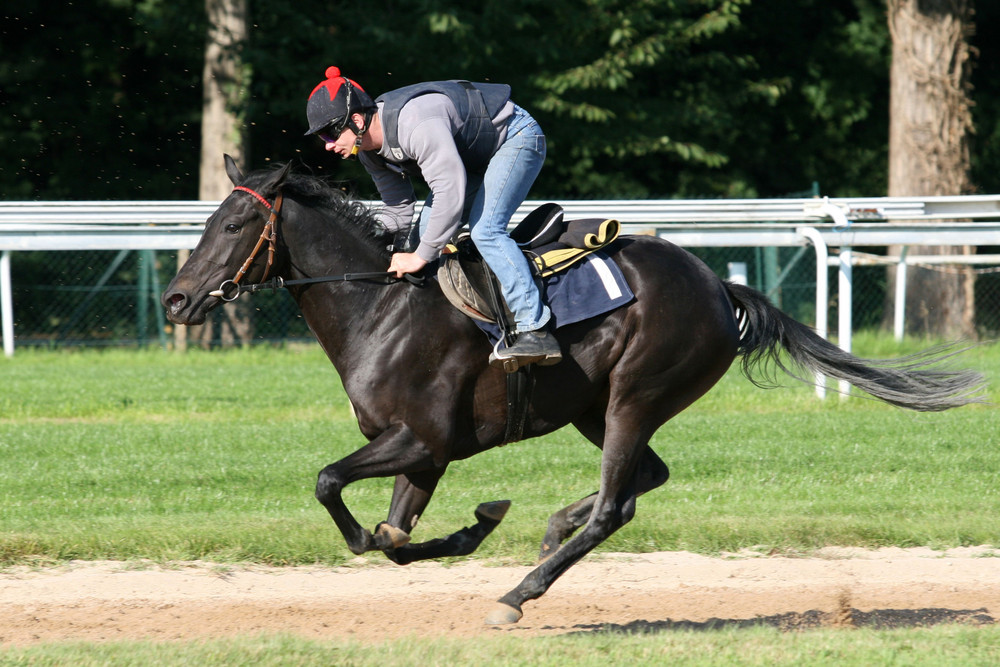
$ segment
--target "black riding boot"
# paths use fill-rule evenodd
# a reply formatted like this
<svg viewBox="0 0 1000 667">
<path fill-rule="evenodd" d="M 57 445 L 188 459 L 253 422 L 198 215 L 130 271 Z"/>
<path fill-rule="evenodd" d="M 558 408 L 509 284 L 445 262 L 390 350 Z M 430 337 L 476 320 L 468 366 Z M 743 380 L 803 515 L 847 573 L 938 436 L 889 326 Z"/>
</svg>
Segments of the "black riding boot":
<svg viewBox="0 0 1000 667">
<path fill-rule="evenodd" d="M 503 369 L 507 372 L 514 372 L 519 368 L 528 364 L 535 363 L 541 366 L 547 366 L 559 363 L 563 359 L 560 346 L 554 335 L 544 329 L 540 329 L 532 331 L 516 334 L 516 340 L 511 346 L 503 349 L 496 347 L 488 360 L 492 366 Z"/>
</svg>

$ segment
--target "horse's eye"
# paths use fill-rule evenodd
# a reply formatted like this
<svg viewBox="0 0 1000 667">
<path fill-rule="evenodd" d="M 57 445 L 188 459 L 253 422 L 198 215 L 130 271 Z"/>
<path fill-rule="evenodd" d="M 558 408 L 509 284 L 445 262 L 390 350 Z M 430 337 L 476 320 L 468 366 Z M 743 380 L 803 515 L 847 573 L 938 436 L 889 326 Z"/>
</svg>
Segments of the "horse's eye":
<svg viewBox="0 0 1000 667">
<path fill-rule="evenodd" d="M 226 232 L 234 234 L 239 232 L 242 227 L 238 224 L 231 223 L 225 226 L 225 230 Z"/>
</svg>

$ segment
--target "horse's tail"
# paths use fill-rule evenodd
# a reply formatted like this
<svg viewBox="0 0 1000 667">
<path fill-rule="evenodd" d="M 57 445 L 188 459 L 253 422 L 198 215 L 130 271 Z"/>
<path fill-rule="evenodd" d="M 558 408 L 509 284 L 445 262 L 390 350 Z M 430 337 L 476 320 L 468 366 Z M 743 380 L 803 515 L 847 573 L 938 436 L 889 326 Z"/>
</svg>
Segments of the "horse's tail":
<svg viewBox="0 0 1000 667">
<path fill-rule="evenodd" d="M 976 371 L 929 367 L 961 351 L 950 345 L 939 346 L 916 354 L 893 360 L 875 360 L 858 358 L 824 339 L 807 326 L 795 320 L 775 307 L 765 295 L 749 287 L 727 282 L 726 287 L 735 307 L 740 330 L 739 353 L 742 357 L 742 371 L 757 386 L 775 386 L 772 368 L 777 367 L 791 376 L 813 383 L 792 370 L 781 361 L 782 348 L 795 366 L 826 376 L 845 381 L 887 403 L 919 411 L 940 411 L 984 400 L 985 379 Z M 764 381 L 757 380 L 755 375 L 763 376 Z"/>
</svg>

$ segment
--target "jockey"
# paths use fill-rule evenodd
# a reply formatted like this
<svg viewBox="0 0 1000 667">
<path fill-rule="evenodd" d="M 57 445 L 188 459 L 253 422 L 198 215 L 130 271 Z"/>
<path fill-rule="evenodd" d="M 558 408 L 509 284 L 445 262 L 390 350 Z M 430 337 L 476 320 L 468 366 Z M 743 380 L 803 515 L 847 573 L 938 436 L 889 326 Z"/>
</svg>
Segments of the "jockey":
<svg viewBox="0 0 1000 667">
<path fill-rule="evenodd" d="M 389 92 L 374 100 L 355 82 L 342 76 L 338 67 L 329 67 L 325 79 L 309 95 L 306 112 L 309 128 L 306 134 L 318 136 L 327 150 L 348 159 L 356 156 L 372 177 L 384 205 L 378 220 L 389 231 L 406 233 L 413 218 L 416 198 L 411 179 L 419 176 L 431 189 L 418 220 L 419 242 L 393 255 L 388 269 L 397 276 L 417 272 L 438 256 L 464 222 L 468 222 L 473 242 L 501 285 L 502 294 L 515 319 L 515 340 L 508 348 L 499 343 L 490 356 L 490 365 L 512 368 L 528 364 L 551 365 L 562 360 L 561 347 L 547 328 L 551 315 L 544 303 L 526 258 L 506 230 L 512 216 L 527 195 L 542 166 L 546 152 L 545 137 L 535 119 L 511 101 L 509 85 L 447 81 L 420 83 Z"/>
</svg>

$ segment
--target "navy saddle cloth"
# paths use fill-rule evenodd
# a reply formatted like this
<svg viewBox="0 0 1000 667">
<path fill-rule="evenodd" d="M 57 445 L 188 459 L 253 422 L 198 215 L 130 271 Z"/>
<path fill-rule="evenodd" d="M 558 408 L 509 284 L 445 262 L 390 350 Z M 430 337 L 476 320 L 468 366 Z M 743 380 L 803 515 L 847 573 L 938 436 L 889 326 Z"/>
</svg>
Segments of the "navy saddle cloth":
<svg viewBox="0 0 1000 667">
<path fill-rule="evenodd" d="M 551 310 L 553 327 L 557 329 L 610 311 L 632 301 L 634 296 L 620 268 L 607 250 L 617 237 L 621 227 L 618 221 L 596 219 L 564 221 L 562 208 L 555 204 L 545 204 L 528 215 L 511 234 L 532 264 L 543 300 Z M 490 294 L 492 288 L 499 294 L 499 287 L 491 288 L 487 282 L 493 278 L 469 238 L 464 237 L 452 245 L 451 252 L 442 256 L 437 275 L 443 291 L 453 304 L 472 318 L 495 344 L 502 335 Z M 508 309 L 503 305 L 505 319 L 513 321 Z"/>
</svg>

